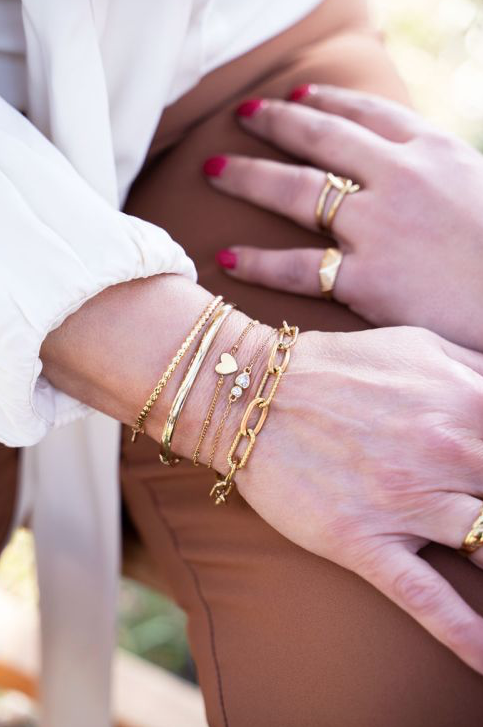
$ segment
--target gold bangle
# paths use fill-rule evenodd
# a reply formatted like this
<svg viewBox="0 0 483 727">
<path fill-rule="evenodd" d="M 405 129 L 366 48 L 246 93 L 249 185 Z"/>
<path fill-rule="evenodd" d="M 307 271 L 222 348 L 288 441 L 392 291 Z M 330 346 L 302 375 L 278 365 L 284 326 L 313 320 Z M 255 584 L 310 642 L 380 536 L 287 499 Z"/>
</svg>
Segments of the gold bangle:
<svg viewBox="0 0 483 727">
<path fill-rule="evenodd" d="M 171 450 L 171 444 L 177 422 L 196 378 L 210 348 L 223 323 L 234 308 L 234 304 L 225 303 L 216 314 L 203 336 L 197 351 L 192 359 L 182 382 L 174 399 L 163 430 L 160 445 L 160 451 L 159 456 L 162 463 L 166 465 L 173 466 L 179 462 L 179 458 L 175 457 Z"/>
<path fill-rule="evenodd" d="M 244 390 L 249 388 L 250 384 L 250 379 L 251 373 L 255 364 L 258 360 L 276 331 L 272 330 L 265 340 L 257 350 L 252 358 L 244 368 L 241 374 L 236 377 L 235 384 L 231 389 L 225 409 L 217 428 L 214 438 L 208 462 L 208 468 L 212 468 L 214 459 L 219 442 L 227 420 L 230 414 L 233 403 L 239 400 L 243 394 Z"/>
<path fill-rule="evenodd" d="M 238 351 L 245 338 L 252 328 L 259 324 L 259 320 L 252 320 L 246 326 L 235 343 L 231 348 L 228 354 L 223 352 L 220 357 L 220 362 L 215 367 L 215 372 L 219 375 L 212 398 L 203 422 L 201 430 L 192 458 L 193 464 L 199 467 L 199 458 L 202 445 L 209 429 L 220 393 L 224 383 L 225 375 L 237 372 L 239 367 L 234 356 Z"/>
<path fill-rule="evenodd" d="M 171 361 L 168 367 L 156 385 L 152 393 L 137 418 L 135 423 L 132 427 L 132 442 L 136 442 L 138 434 L 144 434 L 144 424 L 159 396 L 171 377 L 177 366 L 197 336 L 223 300 L 223 296 L 217 296 L 205 309 L 181 346 Z"/>
<path fill-rule="evenodd" d="M 258 435 L 261 431 L 267 419 L 269 408 L 272 402 L 283 375 L 287 368 L 290 361 L 292 347 L 296 344 L 298 338 L 299 330 L 297 326 L 290 326 L 284 321 L 282 326 L 279 330 L 279 336 L 272 348 L 266 370 L 254 398 L 248 405 L 243 416 L 239 429 L 232 443 L 227 456 L 227 462 L 230 469 L 225 477 L 218 474 L 218 479 L 210 492 L 210 496 L 215 498 L 215 505 L 226 503 L 227 498 L 236 484 L 234 478 L 236 472 L 246 466 L 253 450 Z M 248 426 L 251 415 L 256 408 L 260 411 L 259 419 L 254 426 Z M 241 456 L 236 456 L 239 445 L 243 438 L 248 440 L 245 450 Z M 270 377 L 275 377 L 268 395 L 263 395 Z M 275 361 L 278 352 L 283 352 L 283 360 L 277 365 Z"/>
</svg>

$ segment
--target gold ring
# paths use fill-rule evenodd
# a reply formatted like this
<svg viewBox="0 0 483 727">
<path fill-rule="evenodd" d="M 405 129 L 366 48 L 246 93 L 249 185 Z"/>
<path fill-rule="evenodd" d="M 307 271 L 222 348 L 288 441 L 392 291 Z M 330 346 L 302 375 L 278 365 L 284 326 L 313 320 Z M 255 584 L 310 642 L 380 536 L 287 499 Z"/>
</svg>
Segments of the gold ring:
<svg viewBox="0 0 483 727">
<path fill-rule="evenodd" d="M 337 176 L 329 172 L 327 175 L 327 181 L 318 199 L 315 213 L 316 221 L 321 230 L 326 231 L 330 231 L 332 225 L 336 214 L 344 198 L 348 194 L 353 194 L 360 190 L 360 185 L 356 184 L 350 179 Z M 325 219 L 325 209 L 329 194 L 332 189 L 336 189 L 338 193 Z"/>
<path fill-rule="evenodd" d="M 332 293 L 343 257 L 343 255 L 339 249 L 332 247 L 330 247 L 324 250 L 319 270 L 320 287 L 322 296 L 329 299 L 332 297 Z"/>
<path fill-rule="evenodd" d="M 461 546 L 460 551 L 464 554 L 469 554 L 474 552 L 479 548 L 483 546 L 483 508 L 479 515 L 473 523 Z"/>
</svg>

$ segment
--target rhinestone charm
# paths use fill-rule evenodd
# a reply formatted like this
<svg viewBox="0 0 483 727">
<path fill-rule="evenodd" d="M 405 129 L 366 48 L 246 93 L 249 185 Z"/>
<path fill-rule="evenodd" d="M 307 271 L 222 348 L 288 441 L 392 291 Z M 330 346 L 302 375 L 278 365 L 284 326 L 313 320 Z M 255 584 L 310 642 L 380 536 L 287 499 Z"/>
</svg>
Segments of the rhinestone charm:
<svg viewBox="0 0 483 727">
<path fill-rule="evenodd" d="M 250 383 L 250 377 L 248 373 L 244 372 L 237 376 L 234 383 L 243 389 L 247 389 L 249 387 Z"/>
<path fill-rule="evenodd" d="M 241 397 L 243 393 L 243 391 L 241 387 L 237 385 L 231 389 L 231 394 L 237 399 Z"/>
</svg>

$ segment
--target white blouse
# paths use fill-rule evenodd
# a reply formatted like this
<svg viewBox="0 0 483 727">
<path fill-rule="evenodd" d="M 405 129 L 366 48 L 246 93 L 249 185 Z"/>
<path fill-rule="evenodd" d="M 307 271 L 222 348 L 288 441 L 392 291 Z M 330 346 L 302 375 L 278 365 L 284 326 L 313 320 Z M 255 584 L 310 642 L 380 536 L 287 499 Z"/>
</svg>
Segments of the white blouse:
<svg viewBox="0 0 483 727">
<path fill-rule="evenodd" d="M 39 350 L 46 335 L 89 299 L 108 286 L 168 271 L 196 278 L 194 264 L 163 229 L 119 211 L 141 166 L 164 107 L 175 101 L 208 73 L 292 25 L 319 4 L 317 0 L 0 0 L 0 443 L 24 449 L 18 519 L 30 510 L 35 534 L 41 598 L 43 661 L 43 724 L 52 727 L 106 727 L 109 723 L 109 664 L 114 637 L 118 552 L 118 467 L 119 425 L 53 388 L 43 376 Z"/>
</svg>

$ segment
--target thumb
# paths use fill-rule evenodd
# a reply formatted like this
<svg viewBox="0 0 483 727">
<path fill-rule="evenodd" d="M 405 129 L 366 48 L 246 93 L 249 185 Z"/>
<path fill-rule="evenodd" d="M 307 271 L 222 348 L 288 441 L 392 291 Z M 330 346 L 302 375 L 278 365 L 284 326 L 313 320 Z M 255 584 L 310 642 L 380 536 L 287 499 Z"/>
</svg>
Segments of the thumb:
<svg viewBox="0 0 483 727">
<path fill-rule="evenodd" d="M 324 250 L 315 248 L 310 249 L 267 250 L 254 247 L 233 247 L 219 251 L 217 255 L 217 262 L 230 276 L 246 282 L 264 286 L 270 288 L 313 297 L 321 297 L 319 270 Z"/>
</svg>

